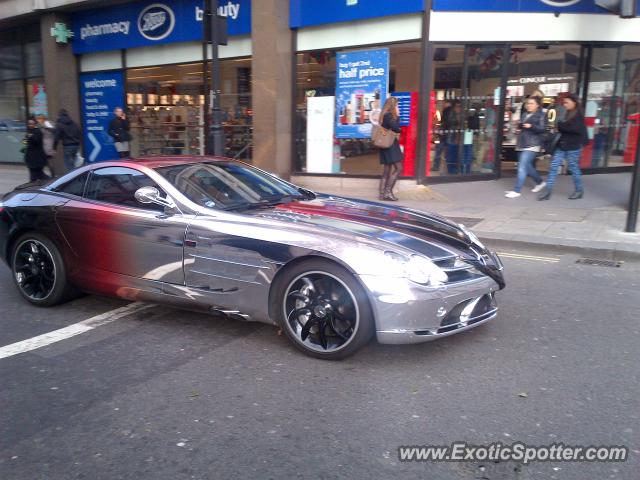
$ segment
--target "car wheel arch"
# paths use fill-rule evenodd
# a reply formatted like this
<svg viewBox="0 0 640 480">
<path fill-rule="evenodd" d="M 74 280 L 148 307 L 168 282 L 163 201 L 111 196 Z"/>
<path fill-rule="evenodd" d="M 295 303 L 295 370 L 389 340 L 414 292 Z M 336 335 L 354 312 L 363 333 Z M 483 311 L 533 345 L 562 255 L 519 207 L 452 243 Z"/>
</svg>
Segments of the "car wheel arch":
<svg viewBox="0 0 640 480">
<path fill-rule="evenodd" d="M 269 318 L 274 323 L 275 313 L 273 309 L 278 307 L 274 299 L 275 291 L 274 285 L 275 287 L 278 283 L 279 279 L 291 268 L 301 263 L 311 260 L 320 260 L 332 262 L 338 266 L 343 268 L 349 272 L 360 286 L 361 286 L 367 297 L 369 304 L 373 307 L 368 290 L 354 270 L 346 263 L 335 257 L 319 252 L 315 252 L 310 254 L 297 257 L 289 261 L 280 267 L 271 281 L 269 292 Z M 375 313 L 372 307 L 372 311 L 375 318 Z"/>
</svg>

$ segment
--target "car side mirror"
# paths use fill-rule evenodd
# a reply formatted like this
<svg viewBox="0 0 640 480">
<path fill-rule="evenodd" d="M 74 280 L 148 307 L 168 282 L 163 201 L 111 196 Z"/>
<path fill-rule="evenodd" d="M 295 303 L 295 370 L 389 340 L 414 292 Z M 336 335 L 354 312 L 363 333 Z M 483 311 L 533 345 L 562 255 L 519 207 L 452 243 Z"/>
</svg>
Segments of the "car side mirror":
<svg viewBox="0 0 640 480">
<path fill-rule="evenodd" d="M 174 202 L 170 199 L 161 197 L 158 189 L 152 186 L 147 186 L 139 188 L 134 195 L 136 200 L 141 203 L 146 204 L 154 203 L 162 206 L 166 208 L 175 208 L 176 206 Z"/>
<path fill-rule="evenodd" d="M 298 187 L 298 191 L 309 200 L 312 200 L 316 198 L 316 194 L 312 191 L 301 187 Z"/>
</svg>

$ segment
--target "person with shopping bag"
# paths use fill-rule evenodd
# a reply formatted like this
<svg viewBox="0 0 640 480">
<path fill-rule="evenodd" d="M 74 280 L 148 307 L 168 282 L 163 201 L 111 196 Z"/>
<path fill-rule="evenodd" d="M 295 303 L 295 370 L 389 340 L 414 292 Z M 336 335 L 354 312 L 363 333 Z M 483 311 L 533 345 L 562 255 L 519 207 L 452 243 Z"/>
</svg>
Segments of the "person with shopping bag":
<svg viewBox="0 0 640 480">
<path fill-rule="evenodd" d="M 401 130 L 399 123 L 399 111 L 398 102 L 396 97 L 390 96 L 385 102 L 380 117 L 381 121 L 379 125 L 373 125 L 372 132 L 372 140 L 375 146 L 379 148 L 380 163 L 383 167 L 383 171 L 379 186 L 379 199 L 389 201 L 397 201 L 398 199 L 392 192 L 400 172 L 398 164 L 403 160 L 403 155 L 397 137 Z"/>
</svg>

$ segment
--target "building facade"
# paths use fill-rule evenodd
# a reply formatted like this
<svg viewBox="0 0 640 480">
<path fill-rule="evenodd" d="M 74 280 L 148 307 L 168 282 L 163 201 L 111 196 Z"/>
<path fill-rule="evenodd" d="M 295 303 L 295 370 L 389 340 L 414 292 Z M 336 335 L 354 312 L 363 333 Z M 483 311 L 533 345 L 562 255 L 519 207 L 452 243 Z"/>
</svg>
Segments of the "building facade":
<svg viewBox="0 0 640 480">
<path fill-rule="evenodd" d="M 572 91 L 582 98 L 590 139 L 580 163 L 587 172 L 618 171 L 632 168 L 640 125 L 640 19 L 622 19 L 596 6 L 593 0 L 521 0 L 506 2 L 487 0 L 324 0 L 232 0 L 219 2 L 218 14 L 227 17 L 229 42 L 220 48 L 221 103 L 227 155 L 247 161 L 282 175 L 363 178 L 379 175 L 378 153 L 370 140 L 370 131 L 387 96 L 397 96 L 401 111 L 402 176 L 421 182 L 452 181 L 495 178 L 515 168 L 515 132 L 524 99 L 538 89 L 542 93 L 550 122 L 562 118 L 561 98 Z M 132 124 L 132 155 L 203 154 L 206 149 L 210 99 L 207 88 L 211 54 L 202 44 L 206 6 L 205 0 L 102 2 L 0 0 L 0 162 L 20 162 L 21 139 L 27 115 L 47 115 L 53 119 L 58 109 L 65 106 L 83 125 L 85 159 L 94 162 L 116 156 L 106 128 L 114 106 L 124 106 Z"/>
</svg>

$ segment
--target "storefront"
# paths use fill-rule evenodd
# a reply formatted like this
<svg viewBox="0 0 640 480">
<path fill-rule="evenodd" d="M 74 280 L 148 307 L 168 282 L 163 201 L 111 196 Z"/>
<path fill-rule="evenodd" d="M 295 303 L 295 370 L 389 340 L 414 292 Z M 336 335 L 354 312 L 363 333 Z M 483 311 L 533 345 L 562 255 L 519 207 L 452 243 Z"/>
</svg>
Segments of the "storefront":
<svg viewBox="0 0 640 480">
<path fill-rule="evenodd" d="M 384 17 L 377 17 L 371 2 L 332 2 L 331 11 L 316 12 L 308 1 L 292 1 L 291 26 L 297 29 L 296 78 L 296 130 L 294 136 L 294 173 L 298 175 L 327 175 L 366 177 L 380 174 L 377 151 L 370 141 L 370 123 L 376 106 L 381 104 L 386 93 L 400 98 L 402 132 L 399 139 L 404 151 L 402 175 L 426 182 L 494 178 L 515 169 L 515 133 L 524 99 L 538 89 L 542 92 L 551 123 L 562 118 L 561 98 L 575 91 L 582 97 L 590 138 L 580 165 L 587 171 L 614 171 L 631 167 L 638 132 L 640 93 L 640 34 L 638 19 L 624 20 L 595 6 L 593 1 L 522 0 L 515 2 L 433 0 L 432 11 L 424 14 L 422 2 L 385 3 Z M 386 92 L 379 93 L 377 82 L 361 81 L 371 67 L 385 70 Z M 386 51 L 385 65 L 374 65 L 366 58 Z M 539 165 L 544 170 L 547 166 L 544 160 Z M 429 41 L 422 41 L 428 31 Z"/>
<path fill-rule="evenodd" d="M 81 108 L 87 160 L 92 162 L 117 157 L 112 140 L 108 134 L 108 124 L 115 106 L 124 107 L 130 122 L 132 135 L 131 152 L 133 156 L 158 155 L 204 154 L 208 120 L 208 81 L 211 54 L 209 49 L 206 62 L 202 43 L 204 6 L 203 0 L 181 0 L 161 4 L 150 0 L 101 9 L 78 12 L 73 16 L 74 52 L 79 56 Z M 252 148 L 251 71 L 251 5 L 249 0 L 238 0 L 220 6 L 218 13 L 228 18 L 229 44 L 220 48 L 221 102 L 226 142 L 226 156 L 250 161 Z"/>
<path fill-rule="evenodd" d="M 46 90 L 44 86 L 42 56 L 40 44 L 40 34 L 38 25 L 0 32 L 0 163 L 15 163 L 22 162 L 22 142 L 26 130 L 25 123 L 28 116 L 48 116 Z"/>
</svg>

